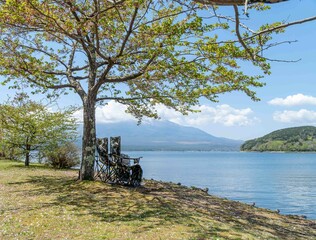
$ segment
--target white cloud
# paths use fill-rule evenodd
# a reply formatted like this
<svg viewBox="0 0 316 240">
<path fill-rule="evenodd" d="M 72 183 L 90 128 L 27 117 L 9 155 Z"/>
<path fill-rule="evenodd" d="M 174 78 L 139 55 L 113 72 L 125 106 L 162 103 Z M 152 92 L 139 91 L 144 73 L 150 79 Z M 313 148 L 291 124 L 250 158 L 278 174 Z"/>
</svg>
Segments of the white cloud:
<svg viewBox="0 0 316 240">
<path fill-rule="evenodd" d="M 96 110 L 96 121 L 100 123 L 106 123 L 121 122 L 135 120 L 135 119 L 132 115 L 125 112 L 125 111 L 127 107 L 126 106 L 121 104 L 114 101 L 110 101 L 107 105 L 101 107 L 97 107 Z M 82 121 L 83 112 L 82 110 L 75 112 L 74 117 L 75 117 L 81 121 Z"/>
<path fill-rule="evenodd" d="M 276 121 L 286 123 L 316 123 L 316 112 L 304 109 L 302 109 L 298 111 L 291 111 L 275 112 L 273 118 Z"/>
<path fill-rule="evenodd" d="M 272 105 L 286 106 L 290 106 L 307 105 L 316 105 L 316 97 L 304 95 L 302 94 L 295 94 L 297 95 L 292 95 L 288 96 L 285 98 L 275 98 L 268 102 L 268 103 Z"/>
<path fill-rule="evenodd" d="M 73 115 L 73 117 L 77 119 L 79 122 L 82 122 L 83 118 L 83 111 L 81 110 L 76 111 Z"/>
<path fill-rule="evenodd" d="M 195 109 L 201 111 L 197 113 L 191 113 L 187 116 L 183 116 L 182 114 L 164 106 L 165 105 L 159 105 L 156 107 L 159 115 L 162 120 L 167 120 L 181 125 L 190 126 L 196 127 L 201 129 L 207 131 L 210 125 L 216 124 L 228 127 L 237 126 L 249 126 L 258 121 L 258 119 L 252 116 L 253 112 L 250 108 L 238 109 L 225 104 L 212 107 L 206 105 L 202 105 Z M 120 122 L 135 120 L 133 116 L 125 112 L 126 108 L 127 107 L 114 101 L 110 101 L 107 105 L 100 107 L 96 108 L 96 118 L 97 122 L 103 123 Z M 82 115 L 84 111 L 80 110 L 73 115 L 82 121 Z"/>
<path fill-rule="evenodd" d="M 192 113 L 187 116 L 184 116 L 181 114 L 165 107 L 161 106 L 158 107 L 158 112 L 162 119 L 171 121 L 181 125 L 192 126 L 204 129 L 211 124 L 217 124 L 230 127 L 233 126 L 247 126 L 252 124 L 258 121 L 258 119 L 250 115 L 254 112 L 249 108 L 241 109 L 237 109 L 225 104 L 223 105 L 219 105 L 215 107 L 211 107 L 206 105 L 201 106 L 195 109 L 202 111 L 198 113 Z"/>
<path fill-rule="evenodd" d="M 135 119 L 132 115 L 125 112 L 127 108 L 125 105 L 118 103 L 114 101 L 110 101 L 107 105 L 100 107 L 99 106 L 96 110 L 96 116 L 97 122 L 107 123 L 116 122 L 122 122 L 126 121 L 135 120 Z"/>
</svg>

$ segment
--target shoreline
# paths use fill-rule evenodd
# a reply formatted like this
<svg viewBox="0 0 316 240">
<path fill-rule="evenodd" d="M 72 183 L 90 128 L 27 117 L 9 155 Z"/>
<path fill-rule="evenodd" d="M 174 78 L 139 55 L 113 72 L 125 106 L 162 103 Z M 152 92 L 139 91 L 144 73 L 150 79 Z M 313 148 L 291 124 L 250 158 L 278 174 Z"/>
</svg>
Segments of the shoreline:
<svg viewBox="0 0 316 240">
<path fill-rule="evenodd" d="M 239 188 L 240 184 L 230 191 L 225 190 L 221 190 L 217 185 L 204 183 L 202 179 L 198 178 L 194 181 L 186 181 L 185 178 L 178 178 L 162 177 L 157 173 L 152 175 L 150 174 L 146 174 L 143 176 L 147 179 L 151 179 L 159 182 L 164 181 L 168 183 L 172 183 L 176 184 L 180 182 L 182 186 L 190 187 L 192 186 L 197 189 L 210 188 L 212 191 L 209 192 L 209 194 L 223 198 L 251 205 L 254 203 L 259 207 L 268 209 L 274 211 L 280 209 L 281 214 L 285 215 L 304 216 L 308 219 L 312 220 L 316 220 L 316 213 L 312 207 L 306 208 L 303 203 L 297 205 L 293 205 L 294 197 L 292 198 L 292 202 L 289 204 L 285 203 L 288 201 L 276 201 L 278 197 L 273 197 L 279 192 L 273 192 L 273 190 L 263 196 L 259 196 L 262 186 L 255 186 L 255 188 L 251 188 L 244 191 L 243 187 Z M 242 155 L 245 153 L 231 152 L 223 152 L 224 156 L 231 154 L 238 154 Z M 304 203 L 308 206 L 312 206 L 315 204 L 310 202 L 311 200 L 310 198 Z M 219 154 L 217 153 L 205 153 L 195 153 L 197 154 L 201 154 L 204 156 L 211 154 Z M 132 152 L 126 152 L 131 156 L 135 155 L 142 156 Z M 75 170 L 79 170 L 80 166 L 72 168 Z M 183 152 L 179 152 L 176 154 L 186 154 Z M 261 155 L 263 156 L 267 156 L 271 153 L 267 153 L 267 155 Z M 276 153 L 276 158 L 280 158 L 277 157 L 279 153 Z M 144 156 L 148 153 L 143 152 Z M 155 176 L 155 179 L 152 179 L 152 176 Z M 155 153 L 160 154 L 160 151 Z M 225 188 L 227 186 L 220 186 Z M 266 201 L 261 199 L 268 199 Z M 165 153 L 169 156 L 168 153 Z M 172 152 L 169 154 L 173 154 Z M 235 188 L 236 193 L 234 191 Z"/>
<path fill-rule="evenodd" d="M 268 208 L 258 206 L 254 201 L 252 204 L 251 204 L 241 201 L 232 199 L 225 197 L 219 196 L 211 192 L 210 193 L 208 188 L 202 188 L 194 186 L 187 186 L 180 183 L 170 182 L 153 179 L 144 179 L 146 182 L 151 181 L 163 184 L 168 184 L 180 186 L 187 189 L 195 190 L 203 192 L 212 197 L 215 197 L 221 199 L 238 203 L 247 205 L 248 206 L 257 208 L 269 211 L 278 213 L 278 214 L 283 216 L 288 217 L 300 218 L 309 220 L 314 221 L 316 222 L 316 219 L 310 218 L 304 215 L 296 214 L 285 214 L 281 213 L 278 209 L 276 210 L 275 210 Z"/>
</svg>

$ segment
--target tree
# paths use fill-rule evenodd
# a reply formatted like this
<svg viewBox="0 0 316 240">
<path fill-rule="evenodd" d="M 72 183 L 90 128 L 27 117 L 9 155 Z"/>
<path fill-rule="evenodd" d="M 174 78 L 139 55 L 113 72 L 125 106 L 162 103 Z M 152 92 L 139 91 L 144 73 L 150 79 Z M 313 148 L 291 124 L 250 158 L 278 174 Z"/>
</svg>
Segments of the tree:
<svg viewBox="0 0 316 240">
<path fill-rule="evenodd" d="M 51 112 L 42 104 L 27 99 L 25 95 L 23 94 L 10 103 L 0 105 L 0 117 L 1 127 L 3 134 L 1 141 L 6 148 L 10 150 L 18 150 L 20 154 L 25 155 L 25 166 L 29 166 L 30 162 L 30 155 L 32 151 L 42 151 L 58 144 L 66 142 L 75 139 L 77 135 L 75 120 L 72 116 L 73 112 L 72 110 L 68 110 L 57 112 Z"/>
<path fill-rule="evenodd" d="M 6 157 L 5 144 L 4 146 L 3 135 L 3 129 L 1 124 L 1 120 L 0 123 L 0 158 L 4 157 L 4 158 Z"/>
<path fill-rule="evenodd" d="M 202 97 L 214 102 L 219 94 L 236 90 L 244 92 L 254 100 L 258 100 L 252 87 L 264 86 L 260 81 L 260 76 L 248 76 L 239 69 L 242 61 L 259 67 L 265 73 L 269 73 L 269 63 L 261 54 L 271 38 L 272 32 L 283 32 L 283 26 L 279 23 L 263 26 L 255 33 L 240 22 L 238 8 L 234 6 L 235 18 L 217 16 L 210 16 L 206 5 L 188 0 L 85 0 L 9 0 L 0 2 L 0 75 L 5 76 L 4 84 L 11 82 L 15 88 L 27 83 L 35 92 L 47 93 L 51 96 L 59 95 L 68 90 L 73 91 L 81 97 L 83 109 L 83 127 L 82 161 L 80 172 L 80 179 L 93 180 L 96 133 L 95 118 L 95 108 L 97 104 L 105 104 L 110 100 L 115 100 L 128 106 L 127 111 L 140 120 L 143 116 L 158 117 L 154 105 L 163 104 L 185 114 L 191 111 L 193 106 L 197 105 Z M 230 33 L 231 39 L 221 38 L 216 33 Z M 258 9 L 262 9 L 263 5 L 254 5 Z M 222 2 L 220 0 L 210 2 Z"/>
</svg>

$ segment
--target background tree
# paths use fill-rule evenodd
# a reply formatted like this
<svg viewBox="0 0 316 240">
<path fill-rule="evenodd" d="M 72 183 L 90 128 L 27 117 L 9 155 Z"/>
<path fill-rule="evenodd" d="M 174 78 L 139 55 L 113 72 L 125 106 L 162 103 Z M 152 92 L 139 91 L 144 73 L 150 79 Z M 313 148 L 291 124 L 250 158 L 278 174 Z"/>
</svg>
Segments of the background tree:
<svg viewBox="0 0 316 240">
<path fill-rule="evenodd" d="M 51 96 L 60 94 L 68 90 L 74 91 L 81 97 L 83 109 L 83 129 L 81 179 L 93 179 L 96 132 L 95 119 L 95 104 L 104 104 L 110 100 L 115 100 L 128 106 L 127 111 L 140 120 L 143 116 L 158 117 L 154 105 L 163 104 L 185 114 L 191 111 L 193 106 L 197 105 L 202 97 L 215 102 L 218 94 L 236 90 L 244 92 L 253 99 L 257 100 L 251 87 L 259 87 L 263 85 L 259 80 L 261 76 L 250 76 L 243 73 L 239 66 L 240 62 L 247 62 L 260 68 L 265 73 L 269 73 L 269 64 L 261 54 L 271 39 L 272 32 L 281 32 L 284 26 L 278 23 L 261 27 L 257 31 L 253 31 L 240 22 L 238 8 L 234 6 L 235 18 L 220 16 L 215 13 L 211 16 L 206 5 L 190 0 L 176 1 L 172 0 L 85 0 L 9 0 L 0 2 L 0 75 L 6 76 L 4 83 L 11 82 L 16 89 L 23 84 L 30 86 L 34 92 L 47 93 Z M 225 32 L 225 37 L 221 38 L 216 34 Z M 254 5 L 259 10 L 263 9 L 263 5 Z"/>
<path fill-rule="evenodd" d="M 72 116 L 74 110 L 69 110 L 57 112 L 50 112 L 43 104 L 32 101 L 26 98 L 25 94 L 21 94 L 10 103 L 0 105 L 0 115 L 1 127 L 3 134 L 2 142 L 8 151 L 16 151 L 25 156 L 25 166 L 29 166 L 30 162 L 30 156 L 32 151 L 44 151 L 62 143 L 75 140 L 77 135 L 77 126 L 75 120 Z"/>
</svg>

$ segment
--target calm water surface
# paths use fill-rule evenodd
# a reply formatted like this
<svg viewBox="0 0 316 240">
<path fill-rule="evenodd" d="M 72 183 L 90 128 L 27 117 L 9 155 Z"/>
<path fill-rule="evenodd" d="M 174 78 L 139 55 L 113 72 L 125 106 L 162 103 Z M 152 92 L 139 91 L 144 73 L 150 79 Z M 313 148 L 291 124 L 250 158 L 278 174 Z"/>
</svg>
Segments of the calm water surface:
<svg viewBox="0 0 316 240">
<path fill-rule="evenodd" d="M 129 152 L 128 154 L 133 157 L 142 156 L 141 165 L 144 171 L 144 177 L 148 179 L 152 178 L 157 180 L 170 181 L 188 186 L 194 186 L 204 188 L 209 188 L 209 193 L 218 196 L 247 203 L 251 203 L 255 202 L 257 206 L 274 210 L 279 209 L 282 214 L 289 214 L 304 215 L 311 219 L 316 219 L 316 153 L 253 153 L 231 152 Z"/>
</svg>

